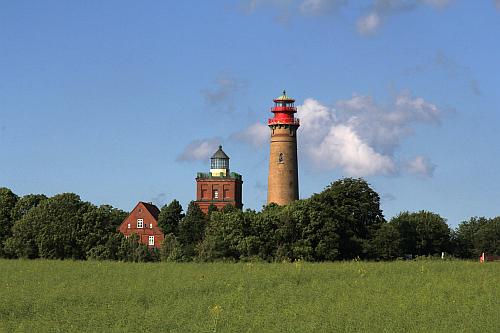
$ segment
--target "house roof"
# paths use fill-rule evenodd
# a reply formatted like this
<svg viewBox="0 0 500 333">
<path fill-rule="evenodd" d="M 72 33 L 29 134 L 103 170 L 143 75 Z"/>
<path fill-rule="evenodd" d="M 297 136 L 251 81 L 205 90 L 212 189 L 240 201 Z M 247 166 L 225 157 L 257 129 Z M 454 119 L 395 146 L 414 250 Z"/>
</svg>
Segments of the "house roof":
<svg viewBox="0 0 500 333">
<path fill-rule="evenodd" d="M 143 202 L 139 202 L 142 203 L 152 216 L 157 220 L 158 220 L 158 218 L 160 211 L 158 208 L 158 207 L 151 203 Z"/>
</svg>

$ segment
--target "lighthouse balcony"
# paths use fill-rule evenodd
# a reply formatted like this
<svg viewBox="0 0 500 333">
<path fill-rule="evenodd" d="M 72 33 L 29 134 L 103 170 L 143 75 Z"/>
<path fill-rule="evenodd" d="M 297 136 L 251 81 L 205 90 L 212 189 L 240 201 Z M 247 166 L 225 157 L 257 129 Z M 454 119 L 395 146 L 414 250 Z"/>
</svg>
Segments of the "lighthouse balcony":
<svg viewBox="0 0 500 333">
<path fill-rule="evenodd" d="M 276 106 L 271 108 L 271 112 L 293 112 L 293 113 L 297 112 L 297 108 L 293 106 Z"/>
<path fill-rule="evenodd" d="M 299 118 L 269 118 L 268 121 L 268 125 L 281 125 L 279 124 L 288 125 L 300 125 L 300 121 Z"/>
<path fill-rule="evenodd" d="M 198 172 L 196 178 L 199 179 L 221 179 L 221 178 L 225 179 L 229 179 L 242 180 L 242 176 L 239 174 L 235 172 L 225 173 L 221 173 L 218 175 L 214 175 L 211 173 Z"/>
</svg>

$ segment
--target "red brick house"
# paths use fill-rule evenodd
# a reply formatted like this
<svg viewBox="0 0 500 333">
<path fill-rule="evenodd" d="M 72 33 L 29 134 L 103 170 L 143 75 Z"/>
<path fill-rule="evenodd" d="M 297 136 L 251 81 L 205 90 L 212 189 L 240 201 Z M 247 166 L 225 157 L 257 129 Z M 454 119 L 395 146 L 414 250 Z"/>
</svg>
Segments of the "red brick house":
<svg viewBox="0 0 500 333">
<path fill-rule="evenodd" d="M 148 247 L 160 248 L 162 242 L 164 238 L 163 233 L 157 222 L 160 211 L 156 206 L 151 203 L 139 202 L 124 221 L 121 224 L 118 228 L 118 231 L 122 233 L 127 238 L 135 233 L 139 236 L 140 243 L 148 245 Z"/>
</svg>

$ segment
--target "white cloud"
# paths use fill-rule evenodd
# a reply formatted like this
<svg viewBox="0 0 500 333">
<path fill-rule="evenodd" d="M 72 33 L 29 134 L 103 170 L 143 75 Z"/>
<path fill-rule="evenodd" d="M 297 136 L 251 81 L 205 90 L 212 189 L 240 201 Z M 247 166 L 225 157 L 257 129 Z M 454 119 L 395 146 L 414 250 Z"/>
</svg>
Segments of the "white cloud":
<svg viewBox="0 0 500 333">
<path fill-rule="evenodd" d="M 335 103 L 335 108 L 328 107 L 311 98 L 305 100 L 303 104 L 299 106 L 297 115 L 301 121 L 298 138 L 301 149 L 315 165 L 325 169 L 331 169 L 340 168 L 349 175 L 353 176 L 384 175 L 397 173 L 400 164 L 395 157 L 395 151 L 401 146 L 403 139 L 412 134 L 414 125 L 418 123 L 438 124 L 442 113 L 437 106 L 424 100 L 420 97 L 412 97 L 409 92 L 402 92 L 396 96 L 390 105 L 378 105 L 371 96 L 354 95 L 349 100 L 341 100 Z"/>
<path fill-rule="evenodd" d="M 344 125 L 338 125 L 332 127 L 319 146 L 311 148 L 309 152 L 313 159 L 319 167 L 330 169 L 337 167 L 341 167 L 348 176 L 368 176 L 378 174 L 390 174 L 395 172 L 395 167 L 394 163 L 389 156 L 385 156 L 378 153 L 358 136 L 358 135 L 351 127 Z"/>
<path fill-rule="evenodd" d="M 256 148 L 265 144 L 269 142 L 269 138 L 270 132 L 269 127 L 261 123 L 255 123 L 247 128 L 241 132 L 232 134 L 231 137 L 235 139 L 249 144 Z"/>
<path fill-rule="evenodd" d="M 177 158 L 178 161 L 204 161 L 209 159 L 217 149 L 218 145 L 222 142 L 220 138 L 210 138 L 212 139 L 199 140 L 195 140 L 191 142 L 186 146 L 184 150 Z"/>
<path fill-rule="evenodd" d="M 377 31 L 381 24 L 381 19 L 378 13 L 374 12 L 369 13 L 369 14 L 358 19 L 357 24 L 357 29 L 360 34 L 365 35 L 369 35 L 374 33 Z"/>
<path fill-rule="evenodd" d="M 422 156 L 418 156 L 412 160 L 407 162 L 405 166 L 407 171 L 412 174 L 418 175 L 424 177 L 432 177 L 435 169 L 436 165 L 430 162 L 428 158 Z"/>
</svg>

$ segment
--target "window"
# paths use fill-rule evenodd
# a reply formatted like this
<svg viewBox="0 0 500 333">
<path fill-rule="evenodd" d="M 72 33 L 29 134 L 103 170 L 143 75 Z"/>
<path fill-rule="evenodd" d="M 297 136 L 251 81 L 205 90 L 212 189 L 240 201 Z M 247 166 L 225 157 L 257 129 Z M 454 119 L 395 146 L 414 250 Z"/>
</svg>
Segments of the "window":
<svg viewBox="0 0 500 333">
<path fill-rule="evenodd" d="M 278 163 L 282 164 L 283 162 L 284 164 L 284 155 L 281 151 L 279 154 L 278 161 Z"/>
<path fill-rule="evenodd" d="M 153 225 L 151 224 L 149 224 L 149 228 L 152 229 L 153 227 Z"/>
<path fill-rule="evenodd" d="M 131 224 L 129 222 L 128 224 L 128 228 L 130 229 L 131 228 Z"/>
<path fill-rule="evenodd" d="M 149 246 L 154 245 L 154 236 L 149 236 L 148 243 Z"/>
<path fill-rule="evenodd" d="M 218 191 L 219 190 L 214 190 L 213 193 L 213 197 L 214 199 L 218 199 L 219 198 Z"/>
<path fill-rule="evenodd" d="M 143 228 L 144 224 L 143 219 L 137 219 L 137 228 Z"/>
</svg>

